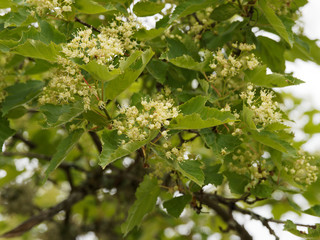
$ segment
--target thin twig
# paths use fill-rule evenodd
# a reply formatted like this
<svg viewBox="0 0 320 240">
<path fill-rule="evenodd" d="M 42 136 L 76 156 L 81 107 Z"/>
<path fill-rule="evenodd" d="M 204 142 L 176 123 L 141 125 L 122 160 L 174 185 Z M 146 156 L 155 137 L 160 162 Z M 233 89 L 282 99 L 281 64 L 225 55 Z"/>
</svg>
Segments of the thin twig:
<svg viewBox="0 0 320 240">
<path fill-rule="evenodd" d="M 102 32 L 98 30 L 98 29 L 91 25 L 85 22 L 84 22 L 77 17 L 75 17 L 75 21 L 78 22 L 83 25 L 86 26 L 99 33 L 100 33 Z"/>
<path fill-rule="evenodd" d="M 90 131 L 88 132 L 94 143 L 99 153 L 103 152 L 102 151 L 102 144 L 100 139 L 96 132 Z"/>
</svg>

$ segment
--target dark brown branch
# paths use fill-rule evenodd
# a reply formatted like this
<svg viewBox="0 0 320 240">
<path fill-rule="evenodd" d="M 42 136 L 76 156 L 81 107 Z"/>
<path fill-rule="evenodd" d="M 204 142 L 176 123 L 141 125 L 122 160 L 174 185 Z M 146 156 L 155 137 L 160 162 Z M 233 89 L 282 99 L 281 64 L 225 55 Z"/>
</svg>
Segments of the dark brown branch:
<svg viewBox="0 0 320 240">
<path fill-rule="evenodd" d="M 192 15 L 195 19 L 200 25 L 204 25 L 202 21 L 197 17 L 196 13 L 193 13 Z"/>
<path fill-rule="evenodd" d="M 39 214 L 32 217 L 25 221 L 15 228 L 5 233 L 1 236 L 0 237 L 5 238 L 9 238 L 16 237 L 20 236 L 31 229 L 35 226 L 46 220 L 48 220 L 58 213 L 63 210 L 67 211 L 68 210 L 76 203 L 83 199 L 86 195 L 86 192 L 82 191 L 82 192 L 78 191 L 80 192 L 74 192 L 70 194 L 68 198 L 55 206 L 41 212 Z"/>
<path fill-rule="evenodd" d="M 250 240 L 254 239 L 252 237 L 243 226 L 238 223 L 233 217 L 232 213 L 232 209 L 226 209 L 219 205 L 219 199 L 214 195 L 199 193 L 195 193 L 195 196 L 197 199 L 199 201 L 215 211 L 228 225 L 228 228 L 234 230 L 238 233 L 241 240 Z"/>
<path fill-rule="evenodd" d="M 196 193 L 194 195 L 197 199 L 197 200 L 211 208 L 216 211 L 218 215 L 222 217 L 222 219 L 228 223 L 229 228 L 237 231 L 242 239 L 247 239 L 241 237 L 241 234 L 244 234 L 245 237 L 245 232 L 240 233 L 242 225 L 233 228 L 228 222 L 233 219 L 232 215 L 232 211 L 236 211 L 241 213 L 247 215 L 251 216 L 251 218 L 259 221 L 263 224 L 276 239 L 280 238 L 275 234 L 274 230 L 270 226 L 271 222 L 285 225 L 286 221 L 277 220 L 272 218 L 266 218 L 247 209 L 243 209 L 236 205 L 236 202 L 241 201 L 247 202 L 248 195 L 244 195 L 240 198 L 236 199 L 230 198 L 225 198 L 216 194 Z M 312 225 L 296 223 L 294 224 L 298 226 L 311 228 L 315 228 L 315 225 Z M 220 204 L 226 206 L 229 212 L 220 206 Z M 261 200 L 260 198 L 256 201 Z"/>
<path fill-rule="evenodd" d="M 285 224 L 286 222 L 287 221 L 278 220 L 271 218 L 266 218 L 249 210 L 241 208 L 236 205 L 235 204 L 234 210 L 244 214 L 249 215 L 254 219 L 258 220 L 262 222 L 271 222 L 281 224 Z M 297 223 L 293 223 L 298 226 L 311 228 L 315 229 L 317 227 L 314 225 L 305 224 Z"/>
<path fill-rule="evenodd" d="M 100 139 L 96 132 L 90 131 L 88 132 L 94 143 L 99 153 L 103 152 L 102 151 L 102 144 Z"/>
<path fill-rule="evenodd" d="M 77 17 L 75 17 L 75 21 L 78 22 L 83 25 L 86 26 L 99 33 L 101 33 L 98 29 L 91 25 L 85 22 L 84 22 Z"/>
<path fill-rule="evenodd" d="M 13 138 L 19 140 L 23 142 L 31 149 L 32 149 L 36 148 L 36 144 L 35 144 L 32 142 L 24 138 L 21 134 L 17 133 L 14 135 L 13 134 Z"/>
</svg>

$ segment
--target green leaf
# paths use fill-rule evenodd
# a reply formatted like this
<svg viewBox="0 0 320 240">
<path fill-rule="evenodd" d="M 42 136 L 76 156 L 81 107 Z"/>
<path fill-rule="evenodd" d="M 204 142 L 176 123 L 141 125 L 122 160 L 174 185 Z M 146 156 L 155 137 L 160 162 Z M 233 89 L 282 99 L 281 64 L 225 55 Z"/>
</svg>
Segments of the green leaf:
<svg viewBox="0 0 320 240">
<path fill-rule="evenodd" d="M 274 72 L 278 72 L 283 73 L 285 69 L 285 61 L 284 56 L 285 48 L 281 42 L 277 42 L 269 38 L 261 36 L 257 37 L 256 49 L 255 54 L 262 59 L 263 62 Z"/>
<path fill-rule="evenodd" d="M 110 71 L 108 67 L 105 65 L 98 64 L 96 61 L 90 61 L 88 64 L 84 65 L 79 65 L 80 67 L 86 71 L 94 78 L 98 80 L 105 81 L 109 81 L 114 79 L 120 75 L 121 71 L 119 68 L 115 69 L 112 71 Z"/>
<path fill-rule="evenodd" d="M 188 115 L 183 115 L 179 114 L 176 118 L 172 119 L 168 128 L 173 129 L 199 129 L 211 127 L 219 125 L 226 123 L 235 121 L 237 119 L 230 113 L 226 112 L 222 112 L 219 110 L 214 108 L 204 107 L 203 107 L 199 113 L 195 113 Z"/>
<path fill-rule="evenodd" d="M 8 8 L 12 6 L 13 5 L 15 4 L 11 1 L 13 0 L 0 0 L 0 8 L 4 9 L 2 8 Z"/>
<path fill-rule="evenodd" d="M 204 182 L 204 174 L 202 170 L 202 164 L 200 161 L 196 160 L 184 160 L 183 162 L 179 162 L 176 158 L 172 159 L 170 159 L 166 158 L 164 150 L 162 147 L 153 144 L 153 146 L 151 146 L 152 150 L 162 159 L 172 167 L 178 171 L 185 177 L 191 180 L 200 186 L 203 186 Z"/>
<path fill-rule="evenodd" d="M 150 49 L 149 49 L 144 52 L 140 51 L 135 51 L 120 67 L 123 72 L 123 73 L 111 81 L 107 82 L 105 85 L 105 93 L 106 99 L 113 99 L 130 86 L 140 75 L 154 54 L 154 52 Z"/>
<path fill-rule="evenodd" d="M 160 193 L 160 188 L 158 185 L 156 178 L 152 178 L 146 175 L 143 181 L 139 186 L 136 192 L 136 200 L 130 208 L 128 213 L 128 217 L 125 223 L 121 227 L 125 237 L 135 226 L 139 227 L 144 216 L 148 213 L 152 211 L 156 203 L 157 198 Z"/>
<path fill-rule="evenodd" d="M 95 111 L 87 111 L 83 113 L 84 118 L 86 119 L 90 122 L 100 127 L 107 127 L 109 124 L 109 120 L 103 115 L 99 114 Z"/>
<path fill-rule="evenodd" d="M 176 118 L 172 119 L 170 123 L 169 128 L 174 129 L 199 129 L 211 127 L 219 125 L 226 123 L 235 121 L 236 119 L 233 114 L 227 112 L 223 112 L 217 109 L 204 106 L 208 97 L 198 96 L 193 98 L 192 98 L 183 104 L 179 106 L 179 108 L 182 114 L 179 114 Z"/>
<path fill-rule="evenodd" d="M 273 188 L 270 186 L 266 184 L 260 184 L 256 185 L 252 190 L 251 188 L 251 193 L 256 196 L 262 198 L 266 198 L 270 197 L 273 191 Z"/>
<path fill-rule="evenodd" d="M 121 140 L 125 139 L 124 138 L 118 135 L 116 130 L 105 130 L 102 136 L 103 146 L 101 154 L 99 158 L 99 165 L 103 168 L 104 168 L 109 164 L 120 158 L 125 156 L 139 149 L 148 143 L 156 137 L 158 133 L 157 131 L 152 132 L 148 138 L 142 141 L 138 141 L 127 143 L 123 145 L 121 144 Z"/>
<path fill-rule="evenodd" d="M 208 58 L 204 59 L 206 60 L 202 62 L 198 62 L 193 59 L 190 55 L 184 55 L 178 57 L 169 59 L 169 62 L 179 67 L 197 71 L 205 72 L 210 71 L 209 65 L 210 63 L 210 59 Z"/>
<path fill-rule="evenodd" d="M 66 36 L 55 28 L 55 27 L 39 17 L 37 17 L 37 20 L 41 29 L 41 34 L 40 32 L 41 39 L 38 40 L 40 40 L 46 44 L 48 44 L 52 42 L 56 44 L 58 44 L 66 42 Z"/>
<path fill-rule="evenodd" d="M 10 126 L 9 121 L 0 115 L 0 147 L 0 152 L 2 152 L 2 148 L 5 141 L 6 140 L 16 132 L 10 128 Z"/>
<path fill-rule="evenodd" d="M 2 109 L 3 115 L 7 114 L 10 110 L 17 107 L 29 102 L 30 101 L 39 95 L 44 85 L 44 82 L 40 81 L 31 80 L 24 83 L 17 83 L 7 88 L 6 89 L 8 95 L 5 99 L 2 105 Z"/>
<path fill-rule="evenodd" d="M 293 85 L 297 85 L 305 82 L 302 81 L 302 80 L 295 78 L 290 75 L 285 75 L 277 73 L 270 74 L 266 75 L 266 65 L 262 65 L 264 66 L 259 66 L 253 70 L 249 70 L 245 71 L 245 76 L 244 80 L 252 83 L 259 86 L 272 88 L 275 87 L 284 87 Z"/>
<path fill-rule="evenodd" d="M 109 10 L 103 7 L 103 6 L 92 0 L 75 0 L 74 6 L 76 7 L 79 12 L 86 14 L 96 14 L 103 13 Z"/>
<path fill-rule="evenodd" d="M 150 16 L 154 15 L 158 13 L 164 8 L 165 4 L 163 3 L 159 3 L 147 1 L 137 2 L 133 7 L 133 13 L 139 17 L 143 17 Z"/>
<path fill-rule="evenodd" d="M 252 131 L 251 134 L 252 138 L 261 143 L 264 145 L 268 146 L 277 150 L 281 152 L 289 153 L 290 154 L 294 154 L 296 151 L 289 143 L 283 140 L 275 133 L 270 132 L 266 131 L 259 131 L 261 132 L 256 131 Z"/>
<path fill-rule="evenodd" d="M 176 161 L 175 160 L 174 165 L 177 170 L 182 173 L 182 175 L 186 177 L 194 182 L 200 186 L 201 186 L 204 184 L 204 180 L 205 180 L 204 174 L 201 168 L 202 164 L 200 161 L 194 160 L 185 160 L 181 162 L 176 163 L 178 162 Z"/>
<path fill-rule="evenodd" d="M 243 121 L 247 124 L 250 129 L 254 129 L 255 131 L 256 127 L 256 126 L 253 120 L 254 114 L 254 112 L 246 106 L 244 104 L 243 107 L 243 111 L 242 113 Z"/>
<path fill-rule="evenodd" d="M 217 0 L 188 0 L 184 1 L 176 7 L 172 14 L 168 23 L 169 24 L 173 23 L 175 20 L 193 13 L 200 10 L 204 9 L 210 6 L 214 8 L 215 6 L 219 1 Z"/>
<path fill-rule="evenodd" d="M 222 149 L 226 148 L 226 151 L 230 153 L 242 143 L 239 139 L 238 137 L 228 134 L 216 133 L 209 128 L 207 129 L 202 129 L 200 130 L 200 134 L 205 143 L 211 148 L 214 154 L 217 158 L 222 159 L 221 152 Z"/>
<path fill-rule="evenodd" d="M 72 150 L 76 143 L 77 143 L 84 132 L 84 130 L 82 129 L 77 129 L 69 134 L 68 136 L 59 143 L 56 153 L 53 156 L 48 167 L 45 172 L 45 176 L 44 181 L 46 181 L 50 173 L 56 169 L 66 157 L 71 150 Z"/>
<path fill-rule="evenodd" d="M 304 211 L 303 212 L 307 214 L 315 216 L 320 217 L 320 205 L 315 205 L 310 208 Z"/>
<path fill-rule="evenodd" d="M 77 117 L 84 111 L 83 104 L 79 101 L 77 101 L 77 102 L 64 105 L 59 105 L 47 104 L 40 107 L 41 112 L 44 114 L 47 120 L 45 127 L 56 127 L 64 124 L 71 121 L 72 120 Z"/>
<path fill-rule="evenodd" d="M 229 186 L 232 193 L 241 194 L 243 194 L 245 191 L 245 187 L 249 184 L 250 180 L 250 178 L 244 175 L 240 175 L 234 172 L 225 171 L 224 174 L 226 177 L 229 183 Z"/>
<path fill-rule="evenodd" d="M 134 37 L 141 41 L 147 41 L 155 38 L 162 35 L 165 30 L 165 28 L 163 28 L 153 29 L 147 30 L 143 28 L 141 29 L 138 30 L 138 31 L 134 33 Z"/>
<path fill-rule="evenodd" d="M 189 100 L 183 104 L 182 103 L 179 107 L 179 109 L 183 115 L 189 115 L 193 113 L 199 113 L 204 107 L 208 99 L 208 97 L 199 95 L 199 96 L 194 97 Z"/>
<path fill-rule="evenodd" d="M 299 237 L 301 237 L 305 239 L 319 239 L 320 237 L 320 224 L 315 224 L 315 228 L 310 228 L 312 227 L 307 228 L 307 232 L 298 230 L 296 224 L 294 224 L 291 220 L 287 220 L 284 226 L 284 230 L 288 231 L 293 234 Z"/>
<path fill-rule="evenodd" d="M 213 166 L 208 166 L 204 168 L 205 180 L 204 184 L 206 185 L 209 184 L 215 184 L 213 185 L 218 186 L 222 184 L 223 180 L 223 175 L 219 173 L 220 167 L 221 169 L 221 164 L 217 164 Z"/>
<path fill-rule="evenodd" d="M 292 41 L 290 41 L 289 35 L 283 23 L 280 19 L 275 13 L 268 5 L 266 0 L 259 0 L 258 3 L 259 6 L 261 11 L 262 11 L 268 21 L 273 28 L 279 35 L 280 37 L 288 43 L 291 48 L 293 45 Z"/>
<path fill-rule="evenodd" d="M 28 40 L 23 44 L 18 46 L 12 49 L 12 53 L 16 53 L 26 57 L 36 58 L 43 59 L 49 61 L 56 61 L 57 55 L 59 55 L 60 50 L 60 46 L 58 46 L 52 42 L 48 45 L 38 40 Z"/>
<path fill-rule="evenodd" d="M 217 21 L 223 21 L 228 19 L 232 17 L 240 11 L 239 7 L 236 5 L 231 3 L 227 3 L 227 4 L 220 5 L 219 7 L 215 8 L 211 15 L 211 19 L 212 18 Z"/>
<path fill-rule="evenodd" d="M 152 59 L 147 66 L 147 69 L 152 76 L 159 82 L 163 84 L 164 83 L 166 79 L 166 75 L 169 67 L 168 63 L 164 62 L 154 59 Z"/>
<path fill-rule="evenodd" d="M 167 211 L 169 214 L 177 218 L 180 216 L 186 205 L 190 202 L 192 198 L 191 195 L 184 195 L 182 196 L 176 197 L 164 202 L 163 205 L 163 206 Z"/>
</svg>

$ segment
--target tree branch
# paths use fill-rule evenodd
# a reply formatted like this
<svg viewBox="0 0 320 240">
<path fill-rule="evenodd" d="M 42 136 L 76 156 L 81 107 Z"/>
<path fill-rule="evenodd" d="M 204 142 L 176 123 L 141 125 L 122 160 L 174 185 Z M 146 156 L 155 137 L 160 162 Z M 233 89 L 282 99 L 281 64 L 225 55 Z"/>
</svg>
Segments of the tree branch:
<svg viewBox="0 0 320 240">
<path fill-rule="evenodd" d="M 286 221 L 278 220 L 271 218 L 266 218 L 247 209 L 244 209 L 236 205 L 236 202 L 241 201 L 247 202 L 247 195 L 242 196 L 242 197 L 237 199 L 229 198 L 225 198 L 216 194 L 207 194 L 202 192 L 198 192 L 200 193 L 193 193 L 197 200 L 211 208 L 216 211 L 217 214 L 228 224 L 229 228 L 237 231 L 241 239 L 252 239 L 252 237 L 248 238 L 247 233 L 243 226 L 236 222 L 232 216 L 232 211 L 236 211 L 241 213 L 247 215 L 251 216 L 251 218 L 259 221 L 269 230 L 270 234 L 274 236 L 278 240 L 279 238 L 274 231 L 270 226 L 271 222 L 285 225 Z M 296 223 L 294 224 L 302 227 L 315 228 L 315 225 L 312 225 Z M 226 206 L 229 211 L 221 207 L 219 204 Z M 234 227 L 232 224 L 235 224 Z M 231 221 L 231 225 L 230 224 Z"/>
<path fill-rule="evenodd" d="M 84 22 L 77 17 L 75 17 L 75 21 L 78 22 L 83 25 L 86 26 L 99 33 L 101 33 L 98 29 L 91 25 L 85 22 Z"/>
<path fill-rule="evenodd" d="M 36 144 L 24 138 L 21 134 L 17 133 L 12 136 L 14 139 L 17 139 L 23 142 L 31 149 L 32 149 L 36 148 Z"/>
<path fill-rule="evenodd" d="M 85 197 L 87 193 L 83 191 L 77 191 L 79 192 L 74 192 L 70 194 L 68 198 L 55 206 L 41 212 L 39 214 L 32 217 L 25 221 L 15 228 L 7 232 L 0 236 L 0 237 L 5 238 L 9 238 L 16 237 L 20 236 L 42 222 L 50 219 L 59 212 L 63 210 L 68 210 L 76 203 L 81 200 Z"/>
<path fill-rule="evenodd" d="M 94 143 L 99 153 L 103 152 L 102 151 L 102 144 L 100 139 L 96 132 L 90 131 L 88 132 Z"/>
<path fill-rule="evenodd" d="M 219 199 L 215 196 L 217 195 L 212 195 L 201 193 L 196 193 L 194 194 L 196 198 L 196 199 L 202 203 L 203 203 L 215 211 L 228 225 L 229 229 L 235 230 L 238 233 L 241 240 L 250 240 L 254 239 L 252 237 L 243 226 L 238 223 L 233 217 L 232 213 L 232 209 L 228 209 L 231 210 L 225 209 L 219 205 Z"/>
</svg>

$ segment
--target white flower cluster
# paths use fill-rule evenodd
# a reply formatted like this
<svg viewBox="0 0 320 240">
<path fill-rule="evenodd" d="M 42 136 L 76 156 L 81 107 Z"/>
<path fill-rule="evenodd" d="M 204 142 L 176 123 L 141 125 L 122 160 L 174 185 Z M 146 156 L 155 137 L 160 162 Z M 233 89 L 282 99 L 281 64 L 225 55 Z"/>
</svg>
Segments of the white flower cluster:
<svg viewBox="0 0 320 240">
<path fill-rule="evenodd" d="M 242 71 L 248 69 L 252 70 L 259 65 L 259 61 L 257 59 L 254 54 L 247 53 L 255 49 L 255 45 L 251 45 L 243 43 L 237 44 L 239 43 L 233 43 L 232 46 L 242 51 L 238 57 L 233 54 L 228 55 L 230 56 L 225 56 L 223 50 L 218 50 L 215 54 L 213 62 L 210 64 L 210 68 L 214 70 L 214 73 L 209 78 L 214 81 L 218 80 L 229 79 L 238 75 Z"/>
<path fill-rule="evenodd" d="M 263 126 L 276 122 L 282 122 L 282 115 L 278 110 L 278 103 L 273 101 L 272 98 L 274 97 L 272 92 L 268 92 L 267 90 L 261 90 L 260 93 L 260 97 L 258 98 L 255 97 L 256 92 L 252 84 L 247 85 L 247 90 L 246 92 L 242 92 L 240 96 L 254 113 L 254 116 L 253 121 L 257 124 L 262 124 Z"/>
<path fill-rule="evenodd" d="M 48 10 L 53 13 L 58 17 L 63 17 L 63 12 L 70 12 L 72 11 L 72 7 L 71 6 L 73 2 L 73 0 L 26 0 L 26 3 L 28 3 L 31 5 L 36 7 L 36 12 L 40 15 L 42 15 Z"/>
<path fill-rule="evenodd" d="M 63 47 L 63 51 L 68 57 L 73 58 L 81 58 L 86 64 L 91 60 L 96 60 L 100 64 L 108 64 L 111 71 L 114 67 L 111 63 L 115 56 L 124 56 L 126 52 L 132 50 L 137 46 L 137 42 L 133 39 L 133 35 L 136 29 L 140 28 L 140 24 L 131 16 L 129 17 L 127 21 L 123 21 L 121 16 L 117 16 L 115 20 L 109 24 L 109 26 L 99 28 L 101 32 L 97 35 L 93 34 L 91 29 L 80 30 L 70 43 Z"/>
<path fill-rule="evenodd" d="M 124 107 L 120 108 L 120 116 L 119 120 L 114 120 L 113 127 L 117 129 L 119 135 L 124 134 L 129 138 L 129 142 L 145 140 L 149 137 L 150 131 L 155 130 L 159 130 L 163 127 L 168 126 L 170 123 L 168 119 L 174 118 L 178 116 L 178 108 L 174 106 L 174 102 L 172 99 L 168 98 L 161 94 L 158 94 L 155 99 L 145 100 L 147 99 L 142 99 L 141 104 L 143 109 L 139 110 L 136 106 Z M 166 138 L 168 133 L 166 130 L 161 132 L 162 136 Z"/>
<path fill-rule="evenodd" d="M 65 104 L 76 100 L 75 95 L 81 96 L 83 101 L 85 111 L 90 109 L 92 95 L 97 95 L 96 89 L 92 86 L 89 86 L 84 80 L 79 68 L 76 64 L 69 60 L 58 56 L 58 62 L 62 67 L 53 70 L 48 77 L 50 78 L 49 85 L 45 87 L 42 95 L 40 96 L 39 101 L 40 104 L 44 104 L 48 103 L 55 104 Z"/>
<path fill-rule="evenodd" d="M 229 166 L 230 171 L 238 174 L 243 175 L 249 174 L 251 178 L 251 182 L 250 185 L 253 186 L 258 183 L 261 179 L 265 179 L 270 174 L 270 170 L 268 168 L 266 160 L 264 159 L 257 158 L 257 156 L 253 154 L 249 151 L 244 151 L 240 149 L 239 149 L 233 154 L 232 158 L 233 162 L 230 162 L 228 168 Z"/>
<path fill-rule="evenodd" d="M 310 164 L 309 161 L 313 159 L 313 157 L 307 157 L 304 155 L 294 162 L 294 166 L 291 168 L 285 167 L 285 171 L 289 174 L 293 175 L 294 180 L 299 183 L 301 184 L 305 184 L 309 185 L 316 181 L 317 181 L 317 179 L 318 167 Z"/>
</svg>

